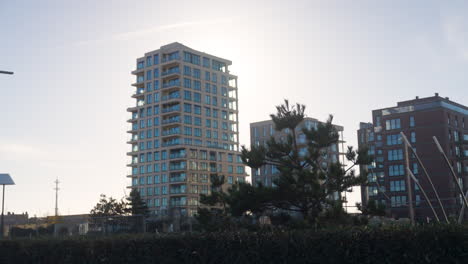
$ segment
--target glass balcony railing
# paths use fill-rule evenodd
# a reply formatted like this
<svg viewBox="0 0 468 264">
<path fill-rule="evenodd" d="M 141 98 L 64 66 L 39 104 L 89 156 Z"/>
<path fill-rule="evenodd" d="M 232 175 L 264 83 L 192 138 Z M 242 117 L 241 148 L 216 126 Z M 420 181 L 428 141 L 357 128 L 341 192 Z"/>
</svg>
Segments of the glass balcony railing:
<svg viewBox="0 0 468 264">
<path fill-rule="evenodd" d="M 179 152 L 171 153 L 170 155 L 170 159 L 173 159 L 186 158 L 187 156 L 185 151 L 181 151 Z"/>
<path fill-rule="evenodd" d="M 162 96 L 161 100 L 164 101 L 170 100 L 173 99 L 177 99 L 181 98 L 180 93 L 173 93 L 175 94 L 165 95 L 167 96 Z"/>
<path fill-rule="evenodd" d="M 180 86 L 180 80 L 178 79 L 173 79 L 175 80 L 171 80 L 167 82 L 164 82 L 163 84 L 163 88 L 167 88 L 176 86 Z"/>
<path fill-rule="evenodd" d="M 170 182 L 185 182 L 186 180 L 186 174 L 184 173 L 180 173 L 172 175 L 170 177 Z"/>
<path fill-rule="evenodd" d="M 184 194 L 186 193 L 186 189 L 184 188 L 171 188 L 170 190 L 170 194 Z"/>
<path fill-rule="evenodd" d="M 174 123 L 178 123 L 182 121 L 181 120 L 180 116 L 175 116 L 167 119 L 163 119 L 162 122 L 163 125 L 168 124 Z"/>
<path fill-rule="evenodd" d="M 142 94 L 146 91 L 145 90 L 144 88 L 138 88 L 136 91 L 136 93 L 137 95 Z"/>
<path fill-rule="evenodd" d="M 172 53 L 163 55 L 162 62 L 163 63 L 176 60 L 180 60 L 179 52 L 174 52 Z"/>
<path fill-rule="evenodd" d="M 171 68 L 167 70 L 162 72 L 162 76 L 164 76 L 172 74 L 179 74 L 180 72 L 180 71 L 179 67 L 174 67 L 176 68 Z"/>
<path fill-rule="evenodd" d="M 185 199 L 171 199 L 170 201 L 170 205 L 173 206 L 184 206 L 186 205 L 186 201 L 185 197 L 180 197 Z"/>
<path fill-rule="evenodd" d="M 162 109 L 162 113 L 166 113 L 176 111 L 180 111 L 180 105 L 178 104 L 170 107 L 167 107 Z"/>
<path fill-rule="evenodd" d="M 186 165 L 182 164 L 183 165 L 176 165 L 170 166 L 170 170 L 169 168 L 170 171 L 180 170 L 184 170 L 186 169 Z"/>
<path fill-rule="evenodd" d="M 162 133 L 163 136 L 178 135 L 181 133 L 180 130 L 181 129 L 177 127 L 177 128 L 166 130 L 165 129 Z"/>
<path fill-rule="evenodd" d="M 163 142 L 162 145 L 162 147 L 167 147 L 171 146 L 180 145 L 181 143 L 181 142 L 180 138 L 174 138 Z"/>
</svg>

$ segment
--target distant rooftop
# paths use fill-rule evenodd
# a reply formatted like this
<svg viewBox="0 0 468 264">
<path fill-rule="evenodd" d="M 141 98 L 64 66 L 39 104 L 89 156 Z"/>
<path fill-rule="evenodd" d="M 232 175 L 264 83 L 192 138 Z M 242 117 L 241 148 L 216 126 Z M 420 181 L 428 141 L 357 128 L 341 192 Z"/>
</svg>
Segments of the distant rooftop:
<svg viewBox="0 0 468 264">
<path fill-rule="evenodd" d="M 398 102 L 397 106 L 384 108 L 375 110 L 372 112 L 377 112 L 381 111 L 382 115 L 386 115 L 402 113 L 434 108 L 439 107 L 446 108 L 460 113 L 468 116 L 468 107 L 458 103 L 452 101 L 447 97 L 440 97 L 438 93 L 435 93 L 435 95 L 431 97 L 420 98 L 418 96 L 414 99 Z"/>
<path fill-rule="evenodd" d="M 155 50 L 145 53 L 145 57 L 149 55 L 151 55 L 161 50 L 170 50 L 183 49 L 201 56 L 209 57 L 212 59 L 218 60 L 218 61 L 226 63 L 228 65 L 232 65 L 232 61 L 222 58 L 215 56 L 214 55 L 199 51 L 191 48 L 178 42 L 173 42 L 168 44 L 167 44 L 160 47 L 159 49 Z M 143 59 L 144 57 L 140 58 L 138 59 Z"/>
<path fill-rule="evenodd" d="M 273 124 L 273 122 L 270 118 L 269 120 L 259 121 L 250 123 L 251 128 L 252 127 L 255 126 L 259 126 Z M 320 121 L 317 119 L 309 117 L 305 117 L 304 120 L 305 121 L 309 121 L 321 123 L 326 123 L 321 121 Z M 333 124 L 339 131 L 343 130 L 343 126 Z"/>
</svg>

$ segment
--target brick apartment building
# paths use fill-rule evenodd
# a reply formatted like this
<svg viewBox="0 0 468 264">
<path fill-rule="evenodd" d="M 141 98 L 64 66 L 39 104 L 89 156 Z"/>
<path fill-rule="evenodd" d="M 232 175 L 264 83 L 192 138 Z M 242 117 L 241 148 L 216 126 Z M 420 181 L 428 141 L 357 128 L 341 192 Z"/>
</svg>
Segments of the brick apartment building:
<svg viewBox="0 0 468 264">
<path fill-rule="evenodd" d="M 468 107 L 439 96 L 436 92 L 435 96 L 398 102 L 396 106 L 372 111 L 372 123 L 361 123 L 358 132 L 358 146 L 368 146 L 370 154 L 375 156 L 375 164 L 360 168 L 368 171 L 369 186 L 361 186 L 362 194 L 362 200 L 364 207 L 371 199 L 385 205 L 388 216 L 403 218 L 409 217 L 408 202 L 409 204 L 408 187 L 406 183 L 405 148 L 400 132 L 404 133 L 418 154 L 427 170 L 437 190 L 447 214 L 454 217 L 458 216 L 461 205 L 461 198 L 449 169 L 436 147 L 432 137 L 436 136 L 455 171 L 465 192 L 468 188 Z M 414 155 L 409 151 L 409 166 L 426 192 L 439 217 L 443 220 L 443 215 L 434 193 Z M 416 219 L 423 220 L 427 218 L 434 218 L 432 211 L 417 186 L 412 182 L 412 197 Z"/>
</svg>

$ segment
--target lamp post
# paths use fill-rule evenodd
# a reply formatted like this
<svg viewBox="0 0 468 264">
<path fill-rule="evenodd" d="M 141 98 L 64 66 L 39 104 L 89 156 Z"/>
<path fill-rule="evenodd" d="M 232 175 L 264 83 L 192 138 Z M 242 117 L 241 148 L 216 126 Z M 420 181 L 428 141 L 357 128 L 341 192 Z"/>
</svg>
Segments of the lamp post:
<svg viewBox="0 0 468 264">
<path fill-rule="evenodd" d="M 1 217 L 0 234 L 0 238 L 3 238 L 4 234 L 4 209 L 5 191 L 5 185 L 13 185 L 15 184 L 13 180 L 9 174 L 6 174 L 0 173 L 0 185 L 3 185 L 2 208 Z"/>
<path fill-rule="evenodd" d="M 7 74 L 12 75 L 15 73 L 8 71 L 1 71 L 0 69 L 0 74 Z"/>
</svg>

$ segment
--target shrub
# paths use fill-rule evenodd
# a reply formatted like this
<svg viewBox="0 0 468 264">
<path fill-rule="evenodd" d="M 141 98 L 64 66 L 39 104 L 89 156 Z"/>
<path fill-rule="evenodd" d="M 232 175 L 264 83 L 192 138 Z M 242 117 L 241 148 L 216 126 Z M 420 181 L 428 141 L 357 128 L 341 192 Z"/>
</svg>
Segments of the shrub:
<svg viewBox="0 0 468 264">
<path fill-rule="evenodd" d="M 265 232 L 225 232 L 158 236 L 132 235 L 92 239 L 88 238 L 58 239 L 8 240 L 0 241 L 0 256 L 5 263 L 244 263 L 389 263 L 465 263 L 468 256 L 468 228 L 460 226 L 425 226 L 413 228 L 407 227 L 359 228 L 315 232 L 305 230 L 294 232 L 269 231 Z"/>
</svg>

